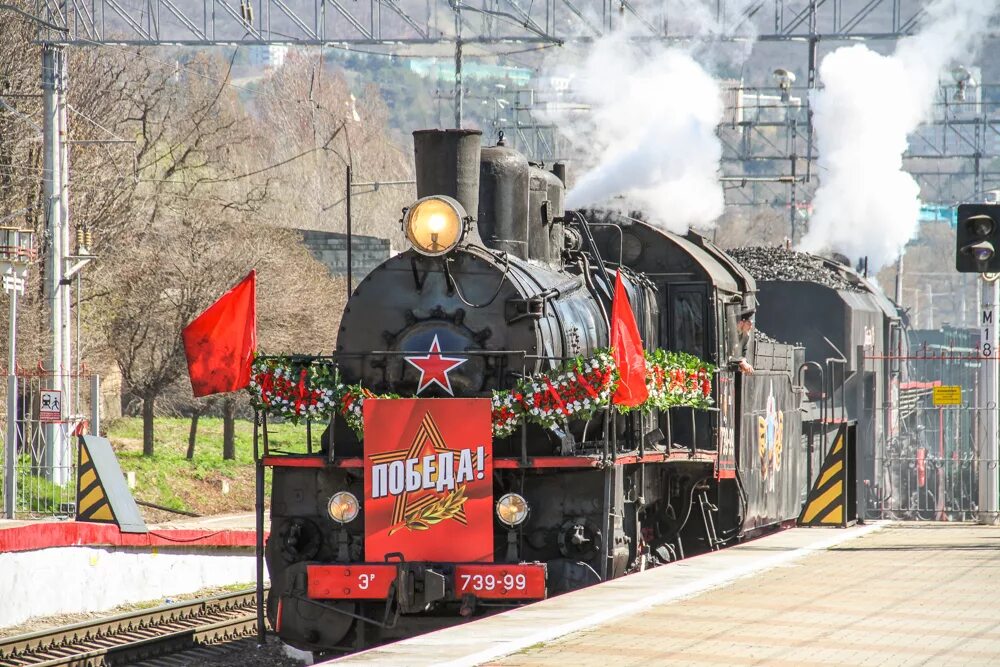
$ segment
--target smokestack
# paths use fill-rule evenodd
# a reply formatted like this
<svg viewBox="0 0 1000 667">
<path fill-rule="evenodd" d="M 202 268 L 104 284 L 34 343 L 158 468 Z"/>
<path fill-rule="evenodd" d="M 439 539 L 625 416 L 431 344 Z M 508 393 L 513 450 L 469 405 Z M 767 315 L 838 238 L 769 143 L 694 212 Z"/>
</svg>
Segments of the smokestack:
<svg viewBox="0 0 1000 667">
<path fill-rule="evenodd" d="M 481 150 L 481 130 L 454 129 L 438 130 L 414 130 L 413 135 L 418 197 L 445 195 L 456 199 L 474 219 L 478 217 L 480 164 Z"/>
<path fill-rule="evenodd" d="M 565 186 L 567 186 L 567 166 L 565 162 L 557 162 L 553 164 L 551 171 L 563 184 Z"/>
</svg>

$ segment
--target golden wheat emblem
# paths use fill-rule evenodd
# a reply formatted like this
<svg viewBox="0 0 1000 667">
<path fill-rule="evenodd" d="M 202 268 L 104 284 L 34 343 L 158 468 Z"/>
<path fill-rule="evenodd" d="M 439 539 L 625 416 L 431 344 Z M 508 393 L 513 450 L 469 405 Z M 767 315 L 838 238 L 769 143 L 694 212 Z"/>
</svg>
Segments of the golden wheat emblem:
<svg viewBox="0 0 1000 667">
<path fill-rule="evenodd" d="M 402 529 L 412 530 L 428 530 L 431 526 L 446 520 L 456 518 L 460 513 L 465 503 L 469 499 L 465 496 L 466 484 L 461 486 L 431 503 L 405 513 L 402 521 L 390 527 L 388 532 L 390 536 Z"/>
</svg>

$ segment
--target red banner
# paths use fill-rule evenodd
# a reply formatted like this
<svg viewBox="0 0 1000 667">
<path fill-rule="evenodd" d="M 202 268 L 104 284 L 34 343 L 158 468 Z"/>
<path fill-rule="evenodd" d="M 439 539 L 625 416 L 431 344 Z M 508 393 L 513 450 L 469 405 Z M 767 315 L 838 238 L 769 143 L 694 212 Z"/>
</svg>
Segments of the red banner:
<svg viewBox="0 0 1000 667">
<path fill-rule="evenodd" d="M 365 461 L 365 561 L 381 563 L 389 553 L 401 553 L 406 561 L 493 562 L 493 523 L 491 401 L 487 399 L 367 399 L 363 405 Z"/>
</svg>

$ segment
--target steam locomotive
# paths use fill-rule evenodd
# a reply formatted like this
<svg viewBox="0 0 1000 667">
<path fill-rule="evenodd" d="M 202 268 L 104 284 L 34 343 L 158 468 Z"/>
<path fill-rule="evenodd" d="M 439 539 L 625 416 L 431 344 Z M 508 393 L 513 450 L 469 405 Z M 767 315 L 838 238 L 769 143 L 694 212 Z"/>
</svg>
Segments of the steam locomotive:
<svg viewBox="0 0 1000 667">
<path fill-rule="evenodd" d="M 895 344 L 895 313 L 861 278 L 849 296 L 807 279 L 793 289 L 780 281 L 759 284 L 743 266 L 702 235 L 674 235 L 634 217 L 566 210 L 564 165 L 545 169 L 502 143 L 482 148 L 480 131 L 427 129 L 413 134 L 418 196 L 401 220 L 412 248 L 386 260 L 359 283 L 344 310 L 335 356 L 338 381 L 377 394 L 417 398 L 364 402 L 364 438 L 359 436 L 354 395 L 327 425 L 319 452 L 300 456 L 268 455 L 263 462 L 272 467 L 271 531 L 265 553 L 271 581 L 266 614 L 282 640 L 309 651 L 342 651 L 402 637 L 715 549 L 787 524 L 798 517 L 830 434 L 840 420 L 860 423 L 850 393 L 863 385 L 879 396 L 890 390 L 889 376 L 851 367 L 856 341 L 877 352 Z M 525 424 L 502 436 L 490 437 L 488 397 L 608 348 L 616 271 L 621 277 L 645 348 L 690 353 L 719 367 L 708 386 L 713 408 L 678 407 L 622 413 L 606 408 L 560 425 Z M 737 322 L 755 309 L 763 326 L 794 346 L 759 336 L 741 337 Z M 744 355 L 755 371 L 744 375 L 732 361 Z M 843 351 L 833 363 L 828 347 Z"/>
</svg>

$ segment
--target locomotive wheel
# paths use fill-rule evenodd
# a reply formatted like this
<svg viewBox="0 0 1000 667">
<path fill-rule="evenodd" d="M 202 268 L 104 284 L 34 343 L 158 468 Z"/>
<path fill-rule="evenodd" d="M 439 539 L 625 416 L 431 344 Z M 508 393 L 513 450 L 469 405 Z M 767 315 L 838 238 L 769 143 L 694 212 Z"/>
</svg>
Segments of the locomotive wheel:
<svg viewBox="0 0 1000 667">
<path fill-rule="evenodd" d="M 283 641 L 303 650 L 326 649 L 336 647 L 346 650 L 353 650 L 356 620 L 347 614 L 358 614 L 358 603 L 326 601 L 322 605 L 297 597 L 284 597 L 282 601 L 282 621 L 279 635 Z"/>
</svg>

